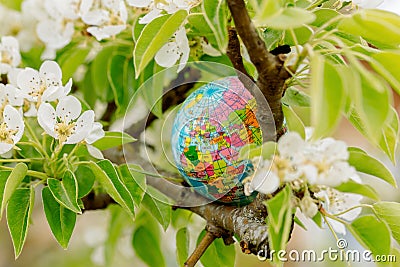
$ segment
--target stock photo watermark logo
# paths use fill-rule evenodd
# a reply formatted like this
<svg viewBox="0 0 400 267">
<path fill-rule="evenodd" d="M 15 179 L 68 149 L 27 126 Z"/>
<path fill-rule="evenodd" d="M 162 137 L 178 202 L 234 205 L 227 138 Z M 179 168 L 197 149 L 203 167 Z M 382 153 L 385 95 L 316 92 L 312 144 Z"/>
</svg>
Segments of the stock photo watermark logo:
<svg viewBox="0 0 400 267">
<path fill-rule="evenodd" d="M 300 250 L 293 249 L 289 251 L 283 250 L 278 251 L 274 250 L 268 251 L 268 249 L 260 250 L 257 254 L 258 259 L 261 261 L 266 261 L 268 258 L 272 261 L 277 260 L 281 262 L 324 262 L 328 261 L 335 262 L 349 262 L 347 263 L 356 262 L 378 262 L 382 263 L 397 262 L 397 258 L 396 255 L 389 254 L 387 255 L 374 255 L 370 250 L 366 250 L 362 251 L 358 250 L 347 249 L 348 245 L 347 240 L 343 239 L 338 239 L 336 243 L 336 247 L 330 247 L 321 251 L 317 251 L 312 249 L 308 250 Z"/>
</svg>

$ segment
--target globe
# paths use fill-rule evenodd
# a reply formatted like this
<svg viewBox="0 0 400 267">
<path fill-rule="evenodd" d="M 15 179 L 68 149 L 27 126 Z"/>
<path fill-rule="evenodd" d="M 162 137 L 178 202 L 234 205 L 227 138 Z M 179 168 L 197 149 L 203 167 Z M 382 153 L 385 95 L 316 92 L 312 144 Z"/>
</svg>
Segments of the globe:
<svg viewBox="0 0 400 267">
<path fill-rule="evenodd" d="M 187 183 L 194 188 L 197 192 L 211 200 L 227 204 L 240 205 L 248 204 L 255 198 L 256 192 L 247 197 L 244 192 L 243 180 L 254 171 L 251 161 L 239 159 L 239 152 L 242 147 L 251 143 L 258 145 L 262 145 L 262 132 L 256 117 L 256 100 L 243 85 L 237 77 L 227 77 L 209 83 L 202 86 L 188 96 L 179 109 L 174 120 L 171 142 L 175 164 Z"/>
</svg>

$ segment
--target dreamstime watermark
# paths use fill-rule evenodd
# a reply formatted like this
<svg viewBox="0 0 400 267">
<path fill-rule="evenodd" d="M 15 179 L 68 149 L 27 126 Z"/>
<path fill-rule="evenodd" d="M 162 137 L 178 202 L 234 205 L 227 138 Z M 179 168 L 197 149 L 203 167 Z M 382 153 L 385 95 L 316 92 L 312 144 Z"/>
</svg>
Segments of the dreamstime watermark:
<svg viewBox="0 0 400 267">
<path fill-rule="evenodd" d="M 305 250 L 299 251 L 294 249 L 289 251 L 281 250 L 278 251 L 274 250 L 269 251 L 265 250 L 260 250 L 257 254 L 258 259 L 261 261 L 265 261 L 268 259 L 272 260 L 277 260 L 282 262 L 286 262 L 290 261 L 295 262 L 322 262 L 326 261 L 339 262 L 386 262 L 397 262 L 396 255 L 373 255 L 371 251 L 367 250 L 363 251 L 346 249 L 349 245 L 345 239 L 339 239 L 336 244 L 337 247 L 335 248 L 330 247 L 319 252 L 317 252 L 314 250 Z"/>
</svg>

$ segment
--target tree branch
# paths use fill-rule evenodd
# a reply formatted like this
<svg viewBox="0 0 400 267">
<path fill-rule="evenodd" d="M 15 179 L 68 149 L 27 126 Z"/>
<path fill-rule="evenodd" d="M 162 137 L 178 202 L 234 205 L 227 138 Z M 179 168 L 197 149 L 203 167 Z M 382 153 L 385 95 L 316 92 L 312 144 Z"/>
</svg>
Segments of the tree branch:
<svg viewBox="0 0 400 267">
<path fill-rule="evenodd" d="M 217 237 L 216 235 L 209 231 L 206 231 L 206 234 L 197 246 L 196 248 L 187 260 L 184 265 L 184 267 L 194 267 L 206 250 L 212 243 Z"/>
<path fill-rule="evenodd" d="M 232 15 L 236 29 L 248 52 L 250 59 L 256 68 L 258 73 L 257 85 L 265 97 L 269 105 L 272 112 L 276 130 L 281 131 L 284 118 L 282 109 L 281 100 L 284 90 L 284 81 L 291 76 L 290 75 L 283 66 L 284 61 L 280 55 L 276 56 L 268 52 L 264 42 L 259 35 L 248 14 L 244 0 L 227 0 L 228 6 Z M 278 134 L 275 134 L 274 139 L 277 140 Z"/>
</svg>

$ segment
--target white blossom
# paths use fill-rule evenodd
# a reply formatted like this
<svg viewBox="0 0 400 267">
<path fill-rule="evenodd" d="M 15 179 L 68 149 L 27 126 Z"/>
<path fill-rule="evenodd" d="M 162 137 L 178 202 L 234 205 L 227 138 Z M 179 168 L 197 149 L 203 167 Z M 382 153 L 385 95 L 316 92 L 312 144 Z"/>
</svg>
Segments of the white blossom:
<svg viewBox="0 0 400 267">
<path fill-rule="evenodd" d="M 13 68 L 17 67 L 21 62 L 21 57 L 19 47 L 19 43 L 17 39 L 11 36 L 4 36 L 1 38 L 0 49 L 0 74 L 6 74 Z"/>
<path fill-rule="evenodd" d="M 6 105 L 2 114 L 2 119 L 0 125 L 0 154 L 2 155 L 7 153 L 12 150 L 15 145 L 22 137 L 24 130 L 24 123 L 23 118 L 20 112 L 16 109 L 10 105 Z"/>
<path fill-rule="evenodd" d="M 111 37 L 116 35 L 122 31 L 126 28 L 127 12 L 125 4 L 123 0 L 82 0 L 81 9 L 82 16 L 81 17 L 83 22 L 90 26 L 86 30 L 91 34 L 99 41 L 103 39 Z"/>
<path fill-rule="evenodd" d="M 146 8 L 150 11 L 146 15 L 139 19 L 139 24 L 145 24 L 149 23 L 156 18 L 161 16 L 164 14 L 172 14 L 180 10 L 184 10 L 189 11 L 191 8 L 200 3 L 200 0 L 167 0 L 163 1 L 147 0 L 127 0 L 128 5 L 131 6 L 141 8 Z"/>
<path fill-rule="evenodd" d="M 343 212 L 360 204 L 363 197 L 361 195 L 350 193 L 344 193 L 339 191 L 332 188 L 327 188 L 319 192 L 315 193 L 315 196 L 323 201 L 323 206 L 326 211 L 332 215 L 337 214 Z M 361 208 L 359 207 L 337 216 L 347 221 L 351 221 L 355 219 L 361 212 Z M 341 223 L 337 221 L 330 218 L 326 218 L 336 233 L 345 234 L 346 232 L 345 226 Z"/>
<path fill-rule="evenodd" d="M 180 59 L 179 63 L 178 72 L 182 70 L 185 66 L 188 60 L 190 51 L 189 43 L 186 34 L 185 28 L 182 27 L 176 31 L 173 36 L 171 40 L 167 43 L 159 50 L 155 56 L 155 61 L 161 66 L 166 68 L 171 67 L 176 64 L 176 62 Z"/>
<path fill-rule="evenodd" d="M 62 85 L 62 73 L 61 69 L 58 64 L 54 61 L 45 61 L 43 63 L 38 71 L 31 68 L 27 68 L 23 70 L 18 74 L 17 81 L 17 86 L 21 89 L 23 97 L 32 102 L 37 102 L 38 106 L 42 103 L 48 101 L 52 101 L 63 98 L 65 96 L 70 92 L 72 85 L 72 80 L 71 78 L 65 86 Z"/>
<path fill-rule="evenodd" d="M 80 142 L 87 138 L 93 127 L 94 119 L 94 112 L 91 110 L 87 110 L 81 114 L 81 109 L 82 109 L 80 101 L 75 96 L 66 96 L 60 100 L 55 109 L 48 102 L 40 105 L 37 116 L 39 124 L 44 130 L 48 134 L 62 143 L 69 144 L 75 144 Z"/>
<path fill-rule="evenodd" d="M 245 194 L 250 195 L 253 191 L 257 191 L 264 194 L 270 194 L 274 192 L 279 188 L 281 180 L 277 174 L 273 171 L 271 169 L 273 162 L 266 160 L 264 161 L 258 158 L 253 160 L 255 169 L 254 173 L 251 178 L 249 182 L 245 182 Z M 258 160 L 258 164 L 254 163 Z"/>
<path fill-rule="evenodd" d="M 102 153 L 99 149 L 92 145 L 93 143 L 102 138 L 105 136 L 105 132 L 104 132 L 102 124 L 98 122 L 94 122 L 92 128 L 86 138 L 85 137 L 86 146 L 88 150 L 89 154 L 98 159 L 103 159 L 104 157 Z"/>
<path fill-rule="evenodd" d="M 302 213 L 306 215 L 307 217 L 312 218 L 316 215 L 318 211 L 318 207 L 315 200 L 311 197 L 308 195 L 306 195 L 300 200 L 299 207 L 301 209 Z"/>
</svg>

